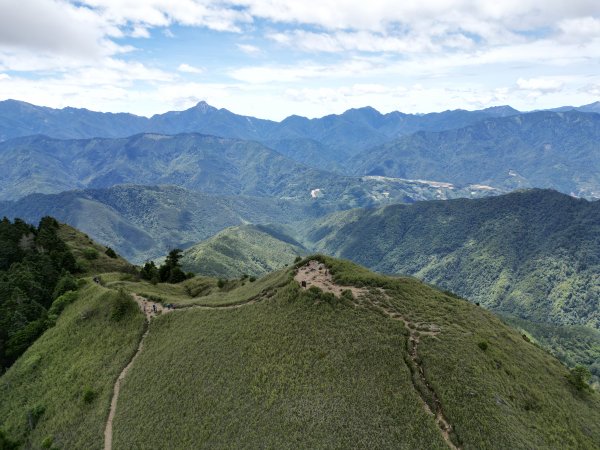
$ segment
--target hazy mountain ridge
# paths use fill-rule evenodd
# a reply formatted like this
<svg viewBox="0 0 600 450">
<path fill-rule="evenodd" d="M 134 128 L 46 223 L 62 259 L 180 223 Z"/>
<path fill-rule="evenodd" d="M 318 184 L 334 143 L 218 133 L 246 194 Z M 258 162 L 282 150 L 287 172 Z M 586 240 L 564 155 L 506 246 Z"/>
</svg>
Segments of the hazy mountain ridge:
<svg viewBox="0 0 600 450">
<path fill-rule="evenodd" d="M 600 198 L 600 114 L 584 113 L 576 111 L 560 112 L 543 111 L 502 118 L 488 119 L 468 127 L 439 132 L 419 132 L 359 154 L 349 163 L 358 175 L 370 174 L 406 178 L 419 178 L 445 180 L 456 184 L 478 183 L 488 184 L 509 190 L 526 187 L 552 188 L 563 192 L 593 198 Z"/>
<path fill-rule="evenodd" d="M 51 195 L 34 194 L 15 202 L 0 202 L 0 216 L 19 217 L 34 223 L 44 216 L 50 215 L 83 231 L 104 245 L 109 245 L 134 263 L 165 255 L 172 248 L 190 246 L 210 237 L 227 227 L 249 223 L 284 223 L 295 222 L 318 216 L 330 211 L 326 208 L 314 209 L 310 203 L 239 196 L 213 196 L 170 186 L 155 187 L 137 186 L 117 186 L 113 188 L 67 192 Z"/>
<path fill-rule="evenodd" d="M 0 101 L 0 141 L 28 135 L 43 134 L 56 138 L 69 139 L 104 137 L 125 137 L 141 133 L 152 133 L 177 134 L 194 132 L 248 140 L 266 140 L 319 137 L 327 143 L 329 130 L 342 126 L 345 130 L 350 125 L 358 126 L 361 131 L 369 130 L 369 134 L 379 132 L 382 137 L 410 133 L 420 129 L 442 129 L 463 126 L 486 117 L 499 117 L 520 113 L 509 106 L 495 107 L 474 111 L 456 110 L 425 114 L 407 114 L 396 111 L 384 115 L 371 107 L 351 109 L 341 114 L 333 114 L 313 119 L 295 115 L 290 116 L 279 122 L 236 114 L 223 108 L 218 109 L 202 101 L 190 108 L 182 111 L 171 111 L 148 118 L 127 113 L 104 113 L 78 108 L 57 109 L 39 106 L 15 100 Z"/>
<path fill-rule="evenodd" d="M 0 143 L 0 165 L 6 168 L 5 175 L 0 181 L 0 199 L 15 199 L 31 193 L 54 193 L 83 188 L 106 188 L 119 184 L 134 184 L 147 185 L 170 184 L 201 192 L 223 195 L 241 195 L 303 200 L 318 197 L 321 204 L 335 205 L 340 208 L 356 207 L 433 198 L 450 198 L 462 196 L 483 196 L 493 194 L 489 189 L 475 186 L 458 186 L 418 183 L 408 180 L 345 176 L 310 167 L 292 160 L 256 142 L 196 134 L 166 135 L 145 134 L 117 139 L 60 140 L 39 136 L 26 137 Z"/>
</svg>

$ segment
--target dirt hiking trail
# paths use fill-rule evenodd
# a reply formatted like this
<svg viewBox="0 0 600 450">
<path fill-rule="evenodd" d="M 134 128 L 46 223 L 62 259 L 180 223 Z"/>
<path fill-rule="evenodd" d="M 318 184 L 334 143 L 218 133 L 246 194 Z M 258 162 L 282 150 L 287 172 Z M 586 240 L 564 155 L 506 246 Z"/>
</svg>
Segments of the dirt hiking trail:
<svg viewBox="0 0 600 450">
<path fill-rule="evenodd" d="M 406 361 L 410 368 L 413 378 L 413 385 L 419 397 L 426 412 L 434 417 L 435 421 L 444 440 L 449 447 L 454 450 L 460 450 L 459 446 L 455 445 L 451 438 L 453 429 L 443 412 L 441 402 L 433 388 L 427 380 L 418 356 L 418 345 L 422 336 L 437 336 L 441 331 L 440 327 L 434 324 L 414 323 L 404 316 L 386 301 L 375 300 L 370 303 L 375 306 L 383 313 L 391 319 L 401 321 L 410 333 L 407 343 L 407 348 L 410 360 Z M 299 268 L 294 278 L 305 290 L 313 286 L 317 287 L 325 292 L 329 292 L 339 297 L 343 291 L 350 290 L 355 298 L 365 297 L 369 293 L 368 289 L 349 286 L 344 286 L 336 284 L 328 268 L 322 263 L 312 259 L 305 265 Z M 387 295 L 383 289 L 376 289 L 387 300 Z M 425 388 L 428 397 L 432 400 L 428 404 L 425 394 L 420 390 Z"/>
<path fill-rule="evenodd" d="M 113 424 L 116 413 L 121 384 L 134 364 L 137 358 L 143 349 L 145 339 L 148 335 L 150 330 L 149 323 L 155 317 L 176 311 L 181 311 L 191 309 L 214 310 L 235 309 L 254 304 L 257 302 L 255 298 L 246 302 L 230 305 L 217 305 L 213 306 L 197 305 L 192 305 L 176 308 L 168 308 L 157 302 L 154 302 L 138 294 L 132 293 L 132 297 L 146 318 L 146 329 L 139 342 L 138 347 L 130 362 L 127 364 L 118 377 L 114 385 L 109 414 L 106 425 L 104 435 L 104 450 L 112 450 Z"/>
</svg>

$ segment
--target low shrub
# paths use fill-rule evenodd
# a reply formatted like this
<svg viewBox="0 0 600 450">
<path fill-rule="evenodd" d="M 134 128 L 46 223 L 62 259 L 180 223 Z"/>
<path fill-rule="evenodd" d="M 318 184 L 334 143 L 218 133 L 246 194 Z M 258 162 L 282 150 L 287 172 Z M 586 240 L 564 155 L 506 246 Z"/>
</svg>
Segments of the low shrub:
<svg viewBox="0 0 600 450">
<path fill-rule="evenodd" d="M 83 397 L 82 395 L 83 401 L 87 404 L 89 404 L 93 402 L 97 396 L 97 394 L 94 390 L 89 387 L 86 387 L 83 392 Z"/>
<path fill-rule="evenodd" d="M 92 260 L 97 259 L 99 255 L 99 252 L 95 249 L 90 247 L 83 250 L 83 255 L 85 259 Z"/>
</svg>

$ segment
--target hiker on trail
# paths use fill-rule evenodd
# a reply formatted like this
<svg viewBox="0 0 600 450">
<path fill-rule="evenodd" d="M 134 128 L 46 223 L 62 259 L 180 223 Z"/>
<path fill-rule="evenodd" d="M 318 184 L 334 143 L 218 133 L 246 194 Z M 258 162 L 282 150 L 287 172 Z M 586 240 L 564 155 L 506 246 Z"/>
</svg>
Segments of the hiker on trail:
<svg viewBox="0 0 600 450">
<path fill-rule="evenodd" d="M 156 304 L 153 304 L 153 312 L 156 313 L 157 311 Z"/>
<path fill-rule="evenodd" d="M 146 301 L 143 301 L 143 312 L 146 313 Z"/>
</svg>

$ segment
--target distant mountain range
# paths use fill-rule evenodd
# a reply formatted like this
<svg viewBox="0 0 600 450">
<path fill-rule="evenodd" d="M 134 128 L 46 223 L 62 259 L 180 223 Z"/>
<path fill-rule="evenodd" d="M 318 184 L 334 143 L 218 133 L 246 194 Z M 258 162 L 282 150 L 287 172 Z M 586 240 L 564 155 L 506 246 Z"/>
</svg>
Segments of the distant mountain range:
<svg viewBox="0 0 600 450">
<path fill-rule="evenodd" d="M 349 165 L 354 168 L 354 174 L 444 180 L 457 184 L 474 183 L 487 184 L 508 190 L 525 187 L 553 188 L 562 192 L 590 198 L 600 198 L 600 115 L 574 111 L 564 112 L 537 112 L 502 118 L 488 119 L 463 128 L 440 132 L 419 132 L 385 144 L 355 156 Z"/>
<path fill-rule="evenodd" d="M 591 198 L 600 198 L 600 114 L 579 111 L 595 111 L 594 104 L 563 112 L 544 111 L 521 113 L 507 106 L 475 111 L 451 111 L 421 115 L 394 113 L 382 114 L 371 108 L 352 109 L 342 114 L 315 119 L 292 116 L 278 123 L 239 115 L 201 103 L 186 111 L 165 113 L 148 119 L 130 115 L 97 113 L 69 108 L 56 110 L 10 101 L 0 102 L 0 132 L 2 139 L 30 133 L 44 133 L 56 137 L 32 136 L 16 138 L 0 143 L 0 165 L 8 169 L 0 184 L 0 198 L 14 199 L 30 193 L 55 193 L 71 189 L 102 188 L 125 183 L 152 185 L 173 184 L 190 189 L 219 194 L 304 198 L 316 189 L 329 201 L 343 203 L 343 207 L 377 206 L 384 196 L 392 201 L 433 197 L 418 197 L 402 186 L 381 178 L 357 179 L 366 175 L 408 180 L 431 180 L 463 187 L 483 185 L 498 189 L 496 193 L 524 187 L 553 188 L 565 193 Z M 440 198 L 471 196 L 466 189 L 456 195 L 441 194 Z M 67 137 L 88 137 L 96 133 L 105 138 L 63 139 Z M 144 133 L 128 137 L 113 137 L 140 131 Z"/>
<path fill-rule="evenodd" d="M 318 199 L 320 205 L 328 204 L 343 208 L 377 205 L 402 201 L 411 201 L 435 198 L 477 197 L 501 192 L 484 186 L 456 186 L 446 183 L 426 182 L 377 177 L 346 176 L 318 169 L 296 162 L 257 142 L 194 134 L 182 134 L 174 136 L 154 134 L 143 134 L 127 138 L 72 140 L 61 140 L 38 136 L 19 138 L 0 144 L 0 166 L 5 169 L 0 182 L 0 199 L 15 199 L 31 193 L 53 193 L 82 188 L 106 188 L 120 184 L 133 184 L 146 185 L 169 184 L 207 193 L 223 195 L 243 195 L 305 200 Z"/>
</svg>

